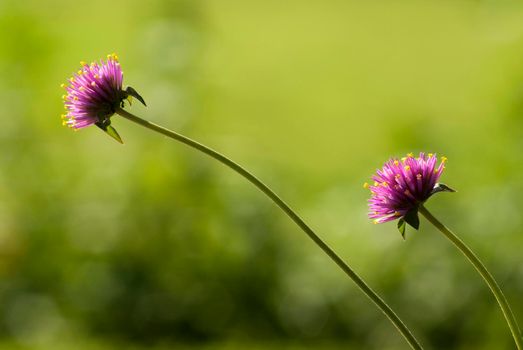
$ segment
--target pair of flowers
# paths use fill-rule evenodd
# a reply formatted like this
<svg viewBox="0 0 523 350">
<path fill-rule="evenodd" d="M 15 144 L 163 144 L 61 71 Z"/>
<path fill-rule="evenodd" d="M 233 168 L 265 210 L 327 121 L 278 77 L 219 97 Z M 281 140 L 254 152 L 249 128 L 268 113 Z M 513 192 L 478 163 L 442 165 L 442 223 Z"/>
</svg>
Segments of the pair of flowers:
<svg viewBox="0 0 523 350">
<path fill-rule="evenodd" d="M 68 93 L 63 96 L 66 112 L 63 116 L 63 124 L 75 130 L 95 125 L 120 142 L 121 138 L 111 124 L 111 116 L 116 113 L 133 122 L 178 141 L 206 154 L 230 168 L 249 181 L 263 192 L 289 216 L 356 284 L 390 320 L 413 349 L 422 349 L 420 344 L 401 320 L 394 312 L 333 250 L 277 195 L 266 185 L 247 170 L 225 156 L 195 141 L 177 133 L 142 119 L 124 110 L 124 102 L 134 97 L 145 105 L 143 98 L 132 87 L 122 88 L 123 74 L 116 54 L 111 54 L 104 60 L 88 64 L 81 62 L 81 69 L 70 79 L 68 84 L 62 84 Z M 451 188 L 438 182 L 445 168 L 446 158 L 442 156 L 439 163 L 435 154 L 420 153 L 416 158 L 412 153 L 400 159 L 391 159 L 372 177 L 373 185 L 365 184 L 372 194 L 369 200 L 369 216 L 376 223 L 382 223 L 398 219 L 398 229 L 404 238 L 407 224 L 418 230 L 420 213 L 437 228 L 460 250 L 476 269 L 492 291 L 504 315 L 518 349 L 523 350 L 523 340 L 515 318 L 507 301 L 493 277 L 473 252 L 451 231 L 434 217 L 424 206 L 425 201 L 438 192 L 454 192 Z"/>
<path fill-rule="evenodd" d="M 372 197 L 369 201 L 369 217 L 378 223 L 399 219 L 399 228 L 403 235 L 406 223 L 418 229 L 419 220 L 417 218 L 417 208 L 419 204 L 425 202 L 433 193 L 450 189 L 443 185 L 438 185 L 437 182 L 443 171 L 446 158 L 441 157 L 441 163 L 437 166 L 437 157 L 433 154 L 420 153 L 419 157 L 415 158 L 412 153 L 401 159 L 391 159 L 373 176 L 374 186 L 365 185 L 372 192 Z M 125 100 L 135 97 L 145 105 L 143 98 L 131 87 L 123 88 L 123 73 L 117 55 L 113 53 L 107 56 L 107 60 L 93 63 L 80 62 L 81 67 L 74 76 L 70 78 L 68 84 L 61 84 L 68 94 L 63 96 L 66 112 L 62 117 L 64 125 L 74 129 L 81 129 L 92 125 L 96 125 L 121 143 L 121 138 L 111 124 L 110 118 L 122 107 Z"/>
</svg>

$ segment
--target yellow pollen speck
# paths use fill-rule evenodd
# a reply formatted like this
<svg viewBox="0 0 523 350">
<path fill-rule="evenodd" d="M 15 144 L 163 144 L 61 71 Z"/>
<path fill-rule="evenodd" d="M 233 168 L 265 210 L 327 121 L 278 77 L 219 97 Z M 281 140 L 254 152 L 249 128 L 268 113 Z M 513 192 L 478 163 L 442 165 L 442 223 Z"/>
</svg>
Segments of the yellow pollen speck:
<svg viewBox="0 0 523 350">
<path fill-rule="evenodd" d="M 63 83 L 59 86 L 62 88 L 66 88 L 67 86 L 67 85 Z"/>
<path fill-rule="evenodd" d="M 447 161 L 447 157 L 443 156 L 441 158 L 441 162 L 444 163 Z"/>
<path fill-rule="evenodd" d="M 67 99 L 67 95 L 62 95 L 62 99 L 65 100 Z"/>
<path fill-rule="evenodd" d="M 96 74 L 94 75 L 95 79 L 99 79 L 100 78 L 98 74 Z"/>
<path fill-rule="evenodd" d="M 64 121 L 62 121 L 62 125 L 65 126 L 67 125 L 67 123 L 64 119 Z"/>
<path fill-rule="evenodd" d="M 375 224 L 379 224 L 379 223 L 378 219 L 374 219 L 376 220 L 373 220 L 374 225 Z"/>
<path fill-rule="evenodd" d="M 384 187 L 388 187 L 388 183 L 387 182 L 383 182 L 380 184 Z"/>
<path fill-rule="evenodd" d="M 394 214 L 394 216 L 401 216 L 401 213 L 397 211 L 395 211 Z"/>
<path fill-rule="evenodd" d="M 81 71 L 80 69 L 77 73 L 78 75 L 82 75 L 83 73 L 82 69 Z"/>
<path fill-rule="evenodd" d="M 80 86 L 79 89 L 79 91 L 83 91 L 86 89 L 82 86 Z"/>
<path fill-rule="evenodd" d="M 397 166 L 398 164 L 399 166 L 399 161 L 398 160 L 394 160 L 393 164 Z"/>
<path fill-rule="evenodd" d="M 75 77 L 72 77 L 69 79 L 71 83 L 75 81 L 74 78 Z"/>
<path fill-rule="evenodd" d="M 80 65 L 83 66 L 87 65 L 88 64 L 84 61 L 80 61 Z"/>
<path fill-rule="evenodd" d="M 409 167 L 408 165 L 404 167 L 404 170 L 409 171 L 410 169 L 410 165 Z"/>
<path fill-rule="evenodd" d="M 374 184 L 374 186 L 378 186 L 379 184 L 379 183 L 375 181 Z"/>
<path fill-rule="evenodd" d="M 73 99 L 73 100 L 78 101 L 78 97 L 75 96 Z"/>
<path fill-rule="evenodd" d="M 367 189 L 369 188 L 369 185 L 366 181 L 363 185 L 364 188 Z"/>
<path fill-rule="evenodd" d="M 408 152 L 407 157 L 412 158 L 413 157 L 413 153 L 409 153 Z"/>
<path fill-rule="evenodd" d="M 428 156 L 429 157 L 433 157 L 433 153 L 429 153 Z"/>
</svg>

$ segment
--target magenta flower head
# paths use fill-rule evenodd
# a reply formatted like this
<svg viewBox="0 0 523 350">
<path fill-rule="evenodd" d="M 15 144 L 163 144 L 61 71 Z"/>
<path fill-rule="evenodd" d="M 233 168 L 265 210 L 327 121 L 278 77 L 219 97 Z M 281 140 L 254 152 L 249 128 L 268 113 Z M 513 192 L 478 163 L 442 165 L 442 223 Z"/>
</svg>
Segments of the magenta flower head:
<svg viewBox="0 0 523 350">
<path fill-rule="evenodd" d="M 421 153 L 416 157 L 411 153 L 400 159 L 394 158 L 385 163 L 382 169 L 377 171 L 372 178 L 374 185 L 367 184 L 363 185 L 371 191 L 371 197 L 368 201 L 369 205 L 369 218 L 374 219 L 374 223 L 382 223 L 399 219 L 398 228 L 404 237 L 405 222 L 416 229 L 419 228 L 418 208 L 430 197 L 435 193 L 444 191 L 453 192 L 455 191 L 443 184 L 437 183 L 445 167 L 446 158 L 442 156 L 439 165 L 436 155 Z"/>
<path fill-rule="evenodd" d="M 107 55 L 106 61 L 102 60 L 89 64 L 80 61 L 81 67 L 69 80 L 69 84 L 62 84 L 62 87 L 66 89 L 67 94 L 63 96 L 66 112 L 62 117 L 64 125 L 77 130 L 94 124 L 120 142 L 123 142 L 115 129 L 111 125 L 110 117 L 120 108 L 123 108 L 125 99 L 131 102 L 131 96 L 136 97 L 139 101 L 145 105 L 143 98 L 132 87 L 128 87 L 124 90 L 122 89 L 123 77 L 123 73 L 116 54 Z"/>
</svg>

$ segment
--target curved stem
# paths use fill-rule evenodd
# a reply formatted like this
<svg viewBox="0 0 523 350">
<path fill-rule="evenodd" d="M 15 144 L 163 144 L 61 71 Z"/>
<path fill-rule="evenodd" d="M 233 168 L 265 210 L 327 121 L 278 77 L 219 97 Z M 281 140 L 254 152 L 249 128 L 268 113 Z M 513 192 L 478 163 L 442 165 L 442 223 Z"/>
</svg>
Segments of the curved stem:
<svg viewBox="0 0 523 350">
<path fill-rule="evenodd" d="M 494 278 L 480 260 L 465 243 L 437 219 L 421 204 L 419 207 L 419 212 L 452 242 L 467 258 L 485 281 L 495 297 L 502 311 L 518 349 L 523 349 L 523 341 L 520 330 L 508 302 L 499 286 Z"/>
<path fill-rule="evenodd" d="M 140 118 L 122 109 L 118 109 L 116 113 L 125 118 L 133 122 L 185 144 L 206 154 L 230 168 L 253 184 L 266 195 L 276 204 L 317 244 L 345 273 L 361 290 L 390 320 L 413 349 L 422 349 L 422 347 L 406 326 L 390 307 L 346 264 L 299 216 L 284 201 L 259 179 L 238 164 L 221 154 L 197 142 L 182 135 Z"/>
</svg>

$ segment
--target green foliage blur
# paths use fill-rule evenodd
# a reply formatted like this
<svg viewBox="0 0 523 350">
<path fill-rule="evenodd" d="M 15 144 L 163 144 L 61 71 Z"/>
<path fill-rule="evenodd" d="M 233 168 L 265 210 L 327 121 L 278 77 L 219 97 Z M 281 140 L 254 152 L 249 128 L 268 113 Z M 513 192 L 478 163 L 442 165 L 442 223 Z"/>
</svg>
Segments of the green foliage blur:
<svg viewBox="0 0 523 350">
<path fill-rule="evenodd" d="M 513 349 L 512 339 L 497 304 L 479 276 L 452 245 L 423 219 L 418 233 L 410 229 L 404 242 L 393 223 L 374 225 L 366 218 L 368 192 L 361 187 L 389 157 L 427 150 L 450 158 L 442 180 L 459 192 L 434 196 L 426 206 L 470 245 L 497 278 L 522 325 L 523 315 L 523 4 L 515 1 L 374 1 L 178 0 L 124 1 L 0 0 L 0 244 L 0 349 L 407 349 L 407 345 L 389 322 L 356 287 L 277 207 L 245 180 L 208 157 L 115 116 L 112 123 L 126 143 L 122 146 L 94 127 L 75 132 L 61 126 L 63 83 L 78 69 L 80 60 L 94 61 L 116 51 L 125 73 L 125 81 L 144 97 L 149 107 L 133 104 L 129 111 L 203 142 L 245 166 L 272 187 L 393 307 L 428 349 Z"/>
</svg>

